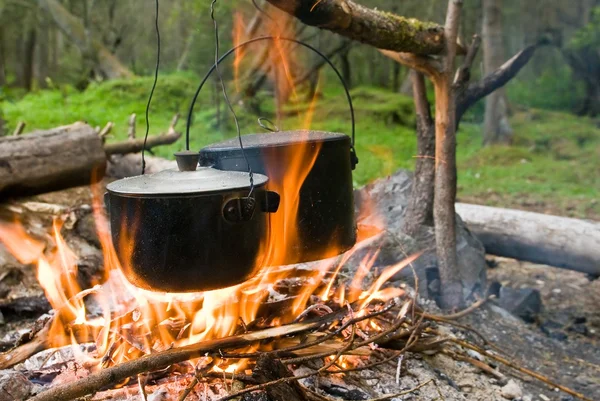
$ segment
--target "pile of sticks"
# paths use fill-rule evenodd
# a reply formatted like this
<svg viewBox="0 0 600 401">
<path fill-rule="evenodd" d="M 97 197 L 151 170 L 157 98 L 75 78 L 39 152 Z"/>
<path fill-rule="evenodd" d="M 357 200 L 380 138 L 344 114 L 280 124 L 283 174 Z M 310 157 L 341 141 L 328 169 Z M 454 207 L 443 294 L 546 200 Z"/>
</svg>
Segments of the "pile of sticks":
<svg viewBox="0 0 600 401">
<path fill-rule="evenodd" d="M 192 377 L 188 385 L 178 396 L 180 401 L 184 401 L 201 381 L 210 377 L 243 384 L 231 390 L 229 394 L 218 400 L 225 401 L 250 393 L 264 391 L 274 401 L 329 400 L 314 390 L 301 384 L 303 379 L 328 375 L 340 375 L 372 368 L 402 357 L 405 353 L 442 352 L 457 360 L 467 362 L 495 377 L 504 376 L 486 362 L 488 360 L 532 377 L 585 401 L 590 399 L 549 379 L 512 362 L 476 331 L 453 321 L 480 307 L 486 300 L 479 301 L 466 310 L 453 315 L 441 316 L 426 313 L 411 298 L 385 303 L 375 301 L 360 310 L 357 305 L 340 306 L 332 303 L 321 303 L 311 306 L 294 321 L 283 325 L 245 332 L 246 326 L 240 325 L 241 333 L 233 336 L 203 341 L 185 346 L 156 352 L 102 369 L 81 379 L 53 387 L 32 398 L 32 401 L 71 400 L 131 382 L 145 396 L 145 385 L 148 375 L 158 372 L 171 372 L 173 366 L 190 367 L 193 360 L 195 368 L 186 374 Z M 0 368 L 5 369 L 49 347 L 48 330 L 52 319 L 48 319 L 38 332 L 30 336 L 31 340 L 5 353 L 0 360 Z M 226 366 L 243 360 L 253 368 L 252 375 L 219 373 L 213 367 Z M 473 342 L 445 334 L 444 325 L 449 325 L 469 333 Z M 288 368 L 301 365 L 320 366 L 309 373 L 294 376 Z M 407 394 L 431 383 L 427 381 L 410 390 L 376 399 L 382 401 Z M 351 355 L 355 364 L 349 367 L 340 365 L 340 359 Z M 484 360 L 474 359 L 466 350 L 476 351 Z"/>
</svg>

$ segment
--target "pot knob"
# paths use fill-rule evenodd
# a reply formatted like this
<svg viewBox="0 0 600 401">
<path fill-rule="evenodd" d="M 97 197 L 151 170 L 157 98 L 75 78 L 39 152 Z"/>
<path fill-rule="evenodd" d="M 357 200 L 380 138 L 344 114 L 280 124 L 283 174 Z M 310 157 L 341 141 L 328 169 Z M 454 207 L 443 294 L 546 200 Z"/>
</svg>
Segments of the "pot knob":
<svg viewBox="0 0 600 401">
<path fill-rule="evenodd" d="M 223 208 L 223 216 L 228 222 L 232 223 L 236 223 L 244 221 L 249 221 L 253 216 L 256 206 L 256 200 L 252 197 L 243 197 L 241 198 L 237 198 L 231 199 L 227 201 Z"/>
<path fill-rule="evenodd" d="M 198 165 L 200 156 L 199 152 L 198 152 L 188 150 L 186 151 L 177 152 L 173 155 L 175 156 L 179 171 L 195 171 Z"/>
</svg>

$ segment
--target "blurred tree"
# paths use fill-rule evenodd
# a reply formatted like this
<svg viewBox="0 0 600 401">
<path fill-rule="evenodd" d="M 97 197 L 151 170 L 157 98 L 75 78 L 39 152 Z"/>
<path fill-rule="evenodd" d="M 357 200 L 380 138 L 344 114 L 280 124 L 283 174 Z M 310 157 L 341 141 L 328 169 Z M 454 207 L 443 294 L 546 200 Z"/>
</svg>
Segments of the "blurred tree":
<svg viewBox="0 0 600 401">
<path fill-rule="evenodd" d="M 84 3 L 85 9 L 83 22 L 78 18 L 72 14 L 57 0 L 40 0 L 39 4 L 48 14 L 52 19 L 58 28 L 77 46 L 91 66 L 95 73 L 103 78 L 120 78 L 133 76 L 130 70 L 125 66 L 121 62 L 91 31 L 89 24 L 90 20 L 91 6 L 86 0 Z"/>
<path fill-rule="evenodd" d="M 582 115 L 586 115 L 595 116 L 600 115 L 600 6 L 591 10 L 589 21 L 579 30 L 575 34 L 563 51 L 564 54 L 577 79 L 581 80 L 585 85 L 585 98 L 583 104 L 578 113 Z"/>
<path fill-rule="evenodd" d="M 505 62 L 502 19 L 502 0 L 483 0 L 483 27 L 482 32 L 484 64 L 484 71 L 487 75 L 500 67 Z M 483 145 L 502 144 L 510 144 L 512 136 L 512 131 L 508 119 L 508 108 L 506 94 L 504 88 L 500 88 L 493 93 L 487 96 L 485 103 L 485 111 Z"/>
</svg>

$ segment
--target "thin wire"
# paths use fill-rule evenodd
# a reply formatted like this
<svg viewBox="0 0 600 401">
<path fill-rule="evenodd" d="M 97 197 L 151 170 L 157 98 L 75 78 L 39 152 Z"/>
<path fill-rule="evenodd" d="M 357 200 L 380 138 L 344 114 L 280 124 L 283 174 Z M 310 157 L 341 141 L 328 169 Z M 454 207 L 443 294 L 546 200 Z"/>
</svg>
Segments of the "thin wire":
<svg viewBox="0 0 600 401">
<path fill-rule="evenodd" d="M 234 119 L 238 138 L 242 154 L 246 163 L 249 176 L 250 184 L 249 196 L 253 193 L 254 185 L 254 181 L 253 172 L 251 166 L 244 149 L 243 146 L 239 121 L 228 96 L 224 82 L 220 71 L 218 67 L 219 61 L 219 37 L 217 21 L 214 14 L 216 12 L 214 7 L 218 0 L 212 0 L 210 12 L 211 20 L 213 21 L 215 37 L 215 68 L 222 90 L 225 101 Z M 186 138 L 186 145 L 188 151 L 189 149 L 189 134 Z"/>
<path fill-rule="evenodd" d="M 144 175 L 146 166 L 145 158 L 145 154 L 148 136 L 150 127 L 149 120 L 149 111 L 154 92 L 157 84 L 159 68 L 160 64 L 160 57 L 161 47 L 159 25 L 159 0 L 156 0 L 155 3 L 156 12 L 155 19 L 155 27 L 157 39 L 157 53 L 156 62 L 153 85 L 149 96 L 145 111 L 146 123 L 146 129 L 142 151 L 142 170 L 141 174 Z"/>
<path fill-rule="evenodd" d="M 342 84 L 348 103 L 351 120 L 351 148 L 354 152 L 355 140 L 355 113 L 349 89 L 340 72 L 326 55 L 314 47 L 308 44 L 298 40 L 289 38 L 269 36 L 263 36 L 248 40 L 230 49 L 219 58 L 217 62 L 213 65 L 205 75 L 197 88 L 189 108 L 186 126 L 186 146 L 189 151 L 189 146 L 190 130 L 192 122 L 193 109 L 201 91 L 213 71 L 218 70 L 218 65 L 230 55 L 240 48 L 256 42 L 271 40 L 281 40 L 295 43 L 304 47 L 314 52 L 325 60 L 327 64 L 331 67 Z"/>
</svg>

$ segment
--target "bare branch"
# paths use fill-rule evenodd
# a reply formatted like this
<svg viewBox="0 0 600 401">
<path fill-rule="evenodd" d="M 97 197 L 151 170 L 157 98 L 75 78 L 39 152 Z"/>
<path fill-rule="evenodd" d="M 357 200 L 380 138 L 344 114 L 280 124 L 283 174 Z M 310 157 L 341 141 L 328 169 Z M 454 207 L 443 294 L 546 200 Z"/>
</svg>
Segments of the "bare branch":
<svg viewBox="0 0 600 401">
<path fill-rule="evenodd" d="M 465 58 L 461 67 L 457 71 L 454 82 L 455 89 L 460 90 L 460 86 L 465 85 L 470 81 L 471 73 L 471 68 L 475 58 L 479 50 L 481 43 L 481 37 L 476 34 L 473 37 L 472 42 L 467 51 Z"/>
<path fill-rule="evenodd" d="M 421 226 L 433 226 L 433 185 L 435 170 L 434 162 L 435 158 L 435 126 L 432 118 L 429 101 L 427 97 L 424 75 L 412 70 L 411 75 L 413 86 L 413 95 L 416 113 L 417 151 L 414 178 L 409 203 L 405 214 L 404 231 L 410 235 L 415 234 Z"/>
<path fill-rule="evenodd" d="M 296 17 L 305 24 L 329 30 L 357 41 L 368 44 L 380 49 L 419 54 L 440 54 L 444 49 L 444 29 L 439 25 L 432 23 L 427 23 L 368 8 L 348 0 L 268 0 L 268 2 L 280 9 Z"/>
<path fill-rule="evenodd" d="M 437 60 L 433 58 L 425 56 L 420 56 L 410 53 L 385 50 L 380 50 L 380 52 L 386 56 L 397 62 L 415 70 L 433 79 L 442 69 L 442 64 Z"/>
<path fill-rule="evenodd" d="M 534 54 L 538 47 L 548 44 L 548 40 L 540 40 L 539 42 L 522 50 L 506 62 L 496 70 L 477 82 L 471 83 L 463 93 L 458 94 L 457 103 L 456 118 L 457 124 L 463 115 L 473 104 L 498 89 L 502 87 L 517 75 L 522 68 L 528 63 Z"/>
</svg>

